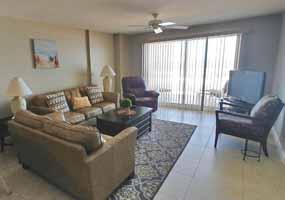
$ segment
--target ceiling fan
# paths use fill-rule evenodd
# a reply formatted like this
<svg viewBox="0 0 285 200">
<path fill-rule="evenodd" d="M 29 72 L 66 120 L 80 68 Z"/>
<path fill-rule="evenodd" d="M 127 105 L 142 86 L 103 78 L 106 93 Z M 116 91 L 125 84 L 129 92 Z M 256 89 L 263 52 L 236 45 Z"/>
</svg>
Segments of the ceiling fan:
<svg viewBox="0 0 285 200">
<path fill-rule="evenodd" d="M 152 13 L 152 15 L 154 19 L 149 21 L 148 24 L 149 25 L 129 25 L 129 27 L 144 27 L 146 28 L 154 31 L 154 33 L 158 34 L 163 32 L 164 29 L 171 29 L 186 30 L 190 27 L 186 26 L 180 25 L 176 25 L 176 23 L 172 22 L 163 22 L 162 20 L 158 19 L 158 13 Z"/>
</svg>

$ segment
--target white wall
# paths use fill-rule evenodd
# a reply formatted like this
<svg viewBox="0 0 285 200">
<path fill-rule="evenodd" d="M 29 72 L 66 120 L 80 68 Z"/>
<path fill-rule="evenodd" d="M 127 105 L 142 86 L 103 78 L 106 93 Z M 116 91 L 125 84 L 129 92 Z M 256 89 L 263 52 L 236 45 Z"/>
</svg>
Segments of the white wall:
<svg viewBox="0 0 285 200">
<path fill-rule="evenodd" d="M 17 20 L 0 16 L 0 104 L 0 117 L 10 114 L 9 103 L 9 98 L 5 96 L 5 92 L 10 80 L 16 76 L 22 77 L 28 84 L 34 93 L 39 93 L 82 85 L 87 83 L 89 74 L 87 68 L 87 58 L 85 34 L 84 30 L 27 21 Z M 99 76 L 100 67 L 104 64 L 108 64 L 113 65 L 114 61 L 113 54 L 114 54 L 113 43 L 113 35 L 101 33 L 91 32 L 92 53 L 92 64 L 94 76 L 93 82 L 100 83 Z M 33 69 L 31 42 L 33 38 L 55 40 L 57 45 L 59 57 L 60 68 L 56 69 Z"/>
<path fill-rule="evenodd" d="M 272 85 L 273 69 L 275 65 L 281 26 L 281 15 L 271 15 L 269 16 L 265 16 L 252 18 L 220 23 L 196 26 L 190 27 L 190 29 L 186 31 L 168 31 L 158 35 L 151 33 L 132 35 L 128 35 L 129 49 L 129 67 L 129 71 L 138 75 L 141 73 L 142 65 L 142 51 L 141 47 L 144 42 L 147 42 L 163 40 L 168 40 L 182 38 L 186 38 L 202 36 L 209 34 L 233 32 L 243 32 L 243 37 L 241 45 L 240 60 L 239 67 L 242 69 L 265 71 L 267 75 L 266 92 L 269 93 Z"/>
<path fill-rule="evenodd" d="M 282 100 L 284 103 L 285 101 L 285 86 L 284 88 L 285 82 L 285 14 L 283 14 L 283 17 L 281 34 L 277 59 L 275 70 L 275 74 L 273 83 L 272 92 L 273 94 L 277 94 Z M 280 137 L 281 142 L 283 143 L 284 149 L 285 151 L 285 109 L 283 109 L 283 110 L 277 121 L 275 125 L 275 129 Z"/>
</svg>

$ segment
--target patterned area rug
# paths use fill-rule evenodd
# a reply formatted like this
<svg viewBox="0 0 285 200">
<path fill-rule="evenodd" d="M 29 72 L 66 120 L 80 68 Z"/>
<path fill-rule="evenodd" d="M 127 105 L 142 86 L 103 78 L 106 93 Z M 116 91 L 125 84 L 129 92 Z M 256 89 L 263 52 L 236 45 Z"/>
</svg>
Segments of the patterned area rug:
<svg viewBox="0 0 285 200">
<path fill-rule="evenodd" d="M 133 179 L 127 181 L 116 191 L 110 196 L 109 200 L 149 200 L 153 199 L 159 189 L 179 157 L 195 130 L 196 126 L 160 120 L 153 120 L 152 132 L 143 135 L 137 140 L 136 153 L 135 176 Z"/>
<path fill-rule="evenodd" d="M 136 155 L 135 177 L 125 182 L 110 196 L 109 200 L 151 200 L 155 195 L 182 152 L 184 148 L 190 139 L 196 127 L 191 125 L 153 119 L 153 123 L 152 132 L 149 133 L 142 136 L 137 140 Z M 4 177 L 6 183 L 12 190 L 12 194 L 7 196 L 0 182 L 0 200 L 33 200 L 37 199 L 46 200 L 74 200 L 71 196 L 63 192 L 54 186 L 50 184 L 29 170 L 23 170 L 16 158 L 16 154 L 13 150 L 13 148 L 8 147 L 4 153 L 0 153 L 0 177 Z"/>
</svg>

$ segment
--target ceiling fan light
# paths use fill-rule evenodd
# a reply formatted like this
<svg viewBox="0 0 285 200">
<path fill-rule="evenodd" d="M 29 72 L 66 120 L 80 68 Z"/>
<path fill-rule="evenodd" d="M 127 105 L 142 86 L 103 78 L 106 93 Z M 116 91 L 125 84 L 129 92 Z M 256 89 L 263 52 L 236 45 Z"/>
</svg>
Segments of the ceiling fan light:
<svg viewBox="0 0 285 200">
<path fill-rule="evenodd" d="M 159 27 L 153 29 L 156 35 L 157 34 L 162 33 L 164 31 Z"/>
<path fill-rule="evenodd" d="M 173 22 L 163 22 L 158 25 L 163 26 L 168 26 L 175 25 L 175 23 Z"/>
</svg>

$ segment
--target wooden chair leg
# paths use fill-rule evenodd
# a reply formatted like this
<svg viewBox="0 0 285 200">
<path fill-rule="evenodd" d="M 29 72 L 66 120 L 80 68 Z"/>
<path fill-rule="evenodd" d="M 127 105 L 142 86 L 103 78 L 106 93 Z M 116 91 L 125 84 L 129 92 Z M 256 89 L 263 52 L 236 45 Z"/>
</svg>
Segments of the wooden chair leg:
<svg viewBox="0 0 285 200">
<path fill-rule="evenodd" d="M 246 138 L 244 150 L 243 161 L 244 159 L 244 162 L 247 155 L 248 145 L 248 141 Z"/>
</svg>

